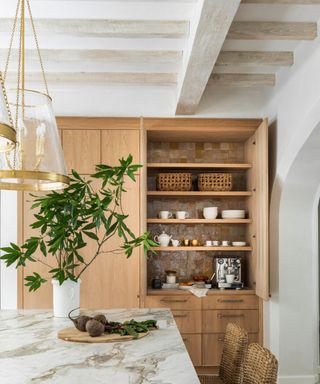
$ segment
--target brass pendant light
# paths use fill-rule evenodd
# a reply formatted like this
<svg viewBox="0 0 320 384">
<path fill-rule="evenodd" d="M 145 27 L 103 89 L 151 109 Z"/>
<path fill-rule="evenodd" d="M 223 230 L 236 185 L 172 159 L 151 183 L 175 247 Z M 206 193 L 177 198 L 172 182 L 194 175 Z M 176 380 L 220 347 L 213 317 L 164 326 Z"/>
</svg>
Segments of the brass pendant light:
<svg viewBox="0 0 320 384">
<path fill-rule="evenodd" d="M 4 152 L 11 151 L 15 147 L 16 141 L 16 132 L 14 128 L 14 125 L 7 97 L 7 95 L 1 71 L 0 74 L 0 152 Z"/>
<path fill-rule="evenodd" d="M 17 79 L 17 90 L 8 91 L 8 96 L 12 110 L 15 115 L 16 145 L 10 152 L 0 153 L 0 189 L 35 191 L 46 191 L 63 189 L 67 187 L 69 183 L 55 117 L 53 112 L 44 71 L 40 50 L 31 11 L 29 0 L 18 0 L 4 76 L 5 80 L 9 64 L 16 27 L 20 23 L 18 64 Z M 37 50 L 46 93 L 25 88 L 25 12 L 27 7 L 31 26 Z"/>
</svg>

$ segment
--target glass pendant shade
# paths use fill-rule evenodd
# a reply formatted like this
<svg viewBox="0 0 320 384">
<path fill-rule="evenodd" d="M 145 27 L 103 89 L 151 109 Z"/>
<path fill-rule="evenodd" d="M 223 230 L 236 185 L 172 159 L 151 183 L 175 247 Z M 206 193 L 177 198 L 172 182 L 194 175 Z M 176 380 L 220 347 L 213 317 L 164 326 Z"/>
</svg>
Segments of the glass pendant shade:
<svg viewBox="0 0 320 384">
<path fill-rule="evenodd" d="M 51 103 L 51 98 L 45 94 L 29 90 L 24 90 L 23 96 L 24 100 L 18 105 L 12 104 L 12 110 L 18 113 L 18 118 L 14 117 L 17 122 L 16 132 L 17 140 L 15 149 L 5 153 L 0 153 L 0 189 L 19 190 L 40 191 L 59 190 L 67 187 L 69 183 L 57 126 Z M 13 100 L 18 91 L 8 92 L 9 101 Z"/>
<path fill-rule="evenodd" d="M 16 132 L 14 128 L 13 129 L 13 124 L 9 116 L 10 112 L 6 97 L 3 82 L 1 76 L 0 79 L 1 86 L 0 93 L 0 152 L 6 152 L 11 150 L 15 147 L 16 137 Z"/>
</svg>

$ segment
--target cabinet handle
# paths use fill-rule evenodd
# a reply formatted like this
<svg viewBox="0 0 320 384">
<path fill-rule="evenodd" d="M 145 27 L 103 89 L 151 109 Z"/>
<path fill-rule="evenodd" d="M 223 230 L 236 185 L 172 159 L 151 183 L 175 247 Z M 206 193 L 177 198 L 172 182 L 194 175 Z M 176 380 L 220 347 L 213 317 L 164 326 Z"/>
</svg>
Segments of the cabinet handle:
<svg viewBox="0 0 320 384">
<path fill-rule="evenodd" d="M 183 337 L 182 339 L 185 343 L 188 339 L 186 337 Z"/>
<path fill-rule="evenodd" d="M 217 317 L 221 319 L 222 318 L 231 318 L 244 317 L 244 314 L 218 314 Z"/>
<path fill-rule="evenodd" d="M 188 316 L 188 314 L 174 314 L 172 315 L 176 318 L 184 318 Z"/>
<path fill-rule="evenodd" d="M 245 301 L 242 299 L 218 299 L 218 302 L 221 303 L 241 303 Z"/>
<path fill-rule="evenodd" d="M 160 300 L 161 302 L 176 303 L 183 303 L 188 301 L 188 299 L 170 299 L 164 298 Z"/>
<path fill-rule="evenodd" d="M 224 340 L 224 338 L 219 337 L 218 340 L 219 342 L 223 342 Z"/>
</svg>

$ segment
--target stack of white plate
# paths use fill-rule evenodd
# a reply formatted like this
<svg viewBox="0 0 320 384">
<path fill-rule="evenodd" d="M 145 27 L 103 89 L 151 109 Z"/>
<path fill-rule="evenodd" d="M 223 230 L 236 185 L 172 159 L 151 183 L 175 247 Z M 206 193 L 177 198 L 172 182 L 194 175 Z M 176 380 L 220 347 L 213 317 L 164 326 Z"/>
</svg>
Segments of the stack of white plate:
<svg viewBox="0 0 320 384">
<path fill-rule="evenodd" d="M 244 219 L 245 217 L 245 210 L 223 210 L 221 214 L 223 219 Z"/>
</svg>

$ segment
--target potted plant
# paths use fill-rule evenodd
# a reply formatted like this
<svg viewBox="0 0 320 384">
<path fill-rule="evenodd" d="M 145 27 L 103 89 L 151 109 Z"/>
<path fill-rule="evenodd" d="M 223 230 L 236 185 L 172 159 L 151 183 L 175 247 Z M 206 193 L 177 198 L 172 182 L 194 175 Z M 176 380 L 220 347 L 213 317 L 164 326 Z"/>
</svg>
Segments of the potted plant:
<svg viewBox="0 0 320 384">
<path fill-rule="evenodd" d="M 141 166 L 132 164 L 132 155 L 126 159 L 121 159 L 119 166 L 97 165 L 95 174 L 91 175 L 91 179 L 86 180 L 73 170 L 69 187 L 59 192 L 54 191 L 40 197 L 32 196 L 34 198 L 32 209 L 38 210 L 34 215 L 35 220 L 30 226 L 38 232 L 33 236 L 27 239 L 22 246 L 13 243 L 1 249 L 4 253 L 1 257 L 7 266 L 14 264 L 18 267 L 25 267 L 27 263 L 38 262 L 44 264 L 48 269 L 48 273 L 52 278 L 54 298 L 54 315 L 58 317 L 65 317 L 70 310 L 80 306 L 80 287 L 81 277 L 94 261 L 101 256 L 108 257 L 108 253 L 124 253 L 127 257 L 131 256 L 134 248 L 143 245 L 146 252 L 155 244 L 149 237 L 148 231 L 139 236 L 135 235 L 126 224 L 127 215 L 122 210 L 122 196 L 126 191 L 124 187 L 125 180 L 129 178 L 134 181 L 137 171 Z M 29 287 L 29 291 L 36 291 L 48 280 L 35 271 L 34 273 L 25 277 L 25 285 Z M 106 246 L 113 236 L 118 236 L 122 241 L 121 246 L 117 249 L 106 250 Z M 82 253 L 87 244 L 88 239 L 95 242 L 95 251 L 89 257 L 85 257 Z M 94 189 L 92 185 L 92 178 L 100 181 L 98 188 Z"/>
</svg>

